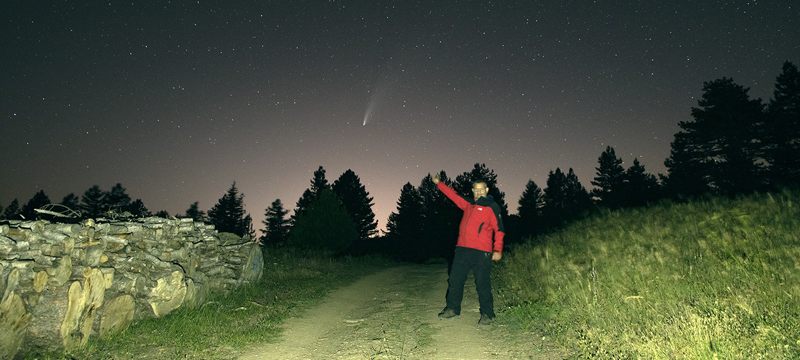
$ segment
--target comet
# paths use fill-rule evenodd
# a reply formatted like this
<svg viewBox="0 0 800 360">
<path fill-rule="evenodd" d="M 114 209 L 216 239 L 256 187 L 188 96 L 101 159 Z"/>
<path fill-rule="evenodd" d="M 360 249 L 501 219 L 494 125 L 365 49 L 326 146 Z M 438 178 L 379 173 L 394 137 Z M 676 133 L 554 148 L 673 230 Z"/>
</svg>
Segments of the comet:
<svg viewBox="0 0 800 360">
<path fill-rule="evenodd" d="M 366 126 L 373 116 L 375 108 L 376 103 L 374 98 L 371 98 L 364 115 L 362 123 L 362 126 Z"/>
<path fill-rule="evenodd" d="M 369 95 L 369 101 L 365 110 L 362 122 L 362 127 L 365 126 L 372 121 L 376 113 L 380 113 L 379 108 L 384 106 L 389 99 L 390 95 L 396 87 L 399 81 L 399 76 L 386 76 L 375 84 L 374 88 L 368 91 Z"/>
</svg>

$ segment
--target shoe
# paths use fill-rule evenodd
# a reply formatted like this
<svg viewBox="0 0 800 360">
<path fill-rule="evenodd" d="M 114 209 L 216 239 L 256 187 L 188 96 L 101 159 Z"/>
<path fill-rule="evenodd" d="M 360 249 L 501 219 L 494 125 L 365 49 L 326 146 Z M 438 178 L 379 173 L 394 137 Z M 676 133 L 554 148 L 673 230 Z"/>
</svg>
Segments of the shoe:
<svg viewBox="0 0 800 360">
<path fill-rule="evenodd" d="M 438 315 L 439 320 L 440 319 L 449 319 L 455 317 L 456 317 L 460 314 L 458 314 L 456 312 L 449 308 L 445 307 Z"/>
<path fill-rule="evenodd" d="M 494 317 L 490 317 L 489 315 L 481 314 L 480 320 L 478 322 L 479 325 L 489 325 L 493 323 L 494 321 Z"/>
</svg>

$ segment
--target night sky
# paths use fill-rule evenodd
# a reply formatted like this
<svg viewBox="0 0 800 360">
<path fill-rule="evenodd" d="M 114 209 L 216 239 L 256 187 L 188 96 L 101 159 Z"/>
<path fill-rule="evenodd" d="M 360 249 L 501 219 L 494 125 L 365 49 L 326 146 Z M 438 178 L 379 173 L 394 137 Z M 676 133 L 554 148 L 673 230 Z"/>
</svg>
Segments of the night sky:
<svg viewBox="0 0 800 360">
<path fill-rule="evenodd" d="M 726 76 L 749 88 L 751 96 L 768 100 L 784 60 L 800 63 L 800 4 L 790 1 L 508 1 L 486 2 L 400 1 L 2 1 L 0 33 L 0 204 L 6 207 L 14 197 L 24 203 L 41 188 L 56 202 L 70 191 L 80 195 L 94 183 L 106 191 L 118 182 L 150 209 L 182 214 L 194 200 L 207 211 L 235 180 L 258 230 L 266 207 L 277 197 L 291 210 L 320 164 L 331 183 L 347 168 L 354 170 L 375 200 L 374 211 L 382 229 L 406 181 L 416 185 L 427 173 L 444 169 L 451 178 L 482 162 L 495 171 L 512 213 L 529 178 L 545 188 L 548 170 L 573 168 L 588 189 L 598 156 L 610 144 L 628 167 L 635 157 L 652 173 L 662 172 L 678 122 L 688 120 L 705 82 Z"/>
</svg>

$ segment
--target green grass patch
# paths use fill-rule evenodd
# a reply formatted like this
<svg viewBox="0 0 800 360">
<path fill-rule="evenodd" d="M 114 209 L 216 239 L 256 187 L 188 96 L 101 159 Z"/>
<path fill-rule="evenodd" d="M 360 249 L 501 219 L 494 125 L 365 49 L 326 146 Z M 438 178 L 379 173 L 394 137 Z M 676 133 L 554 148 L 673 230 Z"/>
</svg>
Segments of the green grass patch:
<svg viewBox="0 0 800 360">
<path fill-rule="evenodd" d="M 375 257 L 353 257 L 333 258 L 324 255 L 288 250 L 271 250 L 265 257 L 265 273 L 260 283 L 242 287 L 230 293 L 213 296 L 201 307 L 194 309 L 180 309 L 160 319 L 148 319 L 136 322 L 123 332 L 104 339 L 93 339 L 85 349 L 63 354 L 28 354 L 26 358 L 127 359 L 182 359 L 186 358 L 209 359 L 230 359 L 241 353 L 247 345 L 276 341 L 280 336 L 280 325 L 288 318 L 317 303 L 330 291 L 390 265 L 389 261 Z"/>
<path fill-rule="evenodd" d="M 608 358 L 760 358 L 779 359 L 800 358 L 800 191 L 755 195 L 734 199 L 721 198 L 678 204 L 664 203 L 648 208 L 606 212 L 575 223 L 562 231 L 538 238 L 513 250 L 495 272 L 496 292 L 507 322 L 554 338 L 572 351 L 575 357 Z"/>
</svg>

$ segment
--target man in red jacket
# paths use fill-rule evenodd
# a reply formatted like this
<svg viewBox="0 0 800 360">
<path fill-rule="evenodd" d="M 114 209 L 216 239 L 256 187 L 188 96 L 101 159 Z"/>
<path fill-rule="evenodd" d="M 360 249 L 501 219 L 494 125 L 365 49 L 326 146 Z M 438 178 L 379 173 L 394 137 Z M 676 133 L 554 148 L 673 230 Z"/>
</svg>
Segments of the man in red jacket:
<svg viewBox="0 0 800 360">
<path fill-rule="evenodd" d="M 449 276 L 446 300 L 446 307 L 437 315 L 442 319 L 452 318 L 460 315 L 464 286 L 469 271 L 473 272 L 480 305 L 480 319 L 478 323 L 482 325 L 491 324 L 495 317 L 490 277 L 492 265 L 492 261 L 499 261 L 502 257 L 504 230 L 499 207 L 492 197 L 488 193 L 487 183 L 480 181 L 473 183 L 472 188 L 474 200 L 469 201 L 461 197 L 451 188 L 440 181 L 439 176 L 435 175 L 432 180 L 440 190 L 464 212 L 459 227 L 459 234 L 455 250 L 455 254 Z"/>
</svg>

